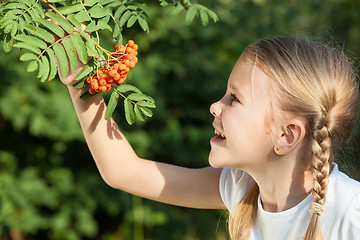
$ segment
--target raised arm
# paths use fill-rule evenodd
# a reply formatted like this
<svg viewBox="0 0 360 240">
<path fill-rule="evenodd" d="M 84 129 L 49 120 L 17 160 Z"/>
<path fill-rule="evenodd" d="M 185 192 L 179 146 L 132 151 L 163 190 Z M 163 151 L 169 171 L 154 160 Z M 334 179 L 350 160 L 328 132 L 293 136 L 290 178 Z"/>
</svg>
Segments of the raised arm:
<svg viewBox="0 0 360 240">
<path fill-rule="evenodd" d="M 62 80 L 67 85 L 88 146 L 95 161 L 101 175 L 105 182 L 112 187 L 118 189 L 143 197 L 158 201 L 181 206 L 197 208 L 225 208 L 219 193 L 219 178 L 221 170 L 210 167 L 198 169 L 191 169 L 139 158 L 118 127 L 113 119 L 105 120 L 104 116 L 106 105 L 100 93 L 84 101 L 79 98 L 84 89 L 77 89 L 71 86 L 72 79 L 71 75 Z"/>
</svg>

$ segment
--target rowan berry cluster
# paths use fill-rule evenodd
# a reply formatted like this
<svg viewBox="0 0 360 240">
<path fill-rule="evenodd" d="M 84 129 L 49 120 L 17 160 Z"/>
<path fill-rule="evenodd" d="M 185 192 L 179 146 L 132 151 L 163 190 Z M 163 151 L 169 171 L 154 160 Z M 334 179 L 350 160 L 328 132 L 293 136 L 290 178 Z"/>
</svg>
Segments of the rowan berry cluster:
<svg viewBox="0 0 360 240">
<path fill-rule="evenodd" d="M 130 69 L 134 68 L 138 60 L 137 56 L 138 52 L 138 46 L 133 40 L 129 40 L 126 46 L 122 45 L 118 45 L 114 44 L 113 49 L 115 50 L 107 53 L 109 58 L 106 65 L 96 71 L 94 75 L 88 77 L 86 80 L 91 86 L 88 91 L 92 94 L 99 92 L 110 91 L 112 85 L 118 86 L 124 82 Z"/>
</svg>

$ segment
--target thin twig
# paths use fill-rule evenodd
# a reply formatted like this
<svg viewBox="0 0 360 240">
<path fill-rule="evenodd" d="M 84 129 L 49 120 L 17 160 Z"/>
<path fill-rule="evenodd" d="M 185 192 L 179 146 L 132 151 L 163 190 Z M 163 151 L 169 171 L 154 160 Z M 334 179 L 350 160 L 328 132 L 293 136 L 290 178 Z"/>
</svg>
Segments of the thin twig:
<svg viewBox="0 0 360 240">
<path fill-rule="evenodd" d="M 47 5 L 59 15 L 63 18 L 67 20 L 65 16 L 62 14 L 53 6 L 46 0 L 40 0 L 43 2 Z"/>
</svg>

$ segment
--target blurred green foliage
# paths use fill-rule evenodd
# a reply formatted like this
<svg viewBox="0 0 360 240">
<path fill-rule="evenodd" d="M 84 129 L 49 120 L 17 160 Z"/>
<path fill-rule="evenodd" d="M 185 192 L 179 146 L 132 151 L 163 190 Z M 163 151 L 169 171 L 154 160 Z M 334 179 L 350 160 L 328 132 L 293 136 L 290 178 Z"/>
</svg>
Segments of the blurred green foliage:
<svg viewBox="0 0 360 240">
<path fill-rule="evenodd" d="M 25 64 L 19 61 L 20 52 L 14 51 L 7 55 L 1 50 L 0 61 L 1 84 L 0 94 L 0 239 L 102 239 L 106 240 L 119 239 L 227 239 L 226 227 L 227 215 L 225 211 L 199 210 L 170 206 L 139 198 L 110 188 L 101 179 L 85 143 L 66 88 L 56 79 L 50 82 L 40 83 L 34 74 L 27 73 Z M 360 2 L 356 0 L 305 0 L 301 1 L 259 0 L 220 0 L 203 2 L 210 9 L 215 10 L 219 17 L 219 22 L 203 26 L 197 17 L 189 27 L 184 21 L 185 13 L 170 17 L 167 8 L 160 8 L 157 1 L 148 1 L 150 34 L 146 34 L 139 28 L 126 29 L 123 33 L 125 39 L 134 39 L 140 46 L 139 63 L 130 75 L 128 81 L 142 89 L 156 100 L 157 106 L 153 118 L 146 122 L 138 122 L 130 128 L 124 119 L 122 109 L 118 108 L 114 116 L 139 155 L 147 158 L 188 167 L 207 167 L 207 157 L 210 149 L 209 140 L 213 133 L 211 124 L 212 118 L 208 110 L 211 104 L 222 96 L 226 87 L 227 78 L 236 60 L 248 44 L 262 38 L 283 35 L 300 36 L 329 43 L 347 51 L 348 55 L 356 60 L 360 55 L 360 16 L 358 12 Z M 339 167 L 356 179 L 360 179 L 359 147 L 360 129 L 358 124 L 352 139 L 339 153 Z M 112 46 L 110 34 L 101 36 L 108 48 Z"/>
</svg>

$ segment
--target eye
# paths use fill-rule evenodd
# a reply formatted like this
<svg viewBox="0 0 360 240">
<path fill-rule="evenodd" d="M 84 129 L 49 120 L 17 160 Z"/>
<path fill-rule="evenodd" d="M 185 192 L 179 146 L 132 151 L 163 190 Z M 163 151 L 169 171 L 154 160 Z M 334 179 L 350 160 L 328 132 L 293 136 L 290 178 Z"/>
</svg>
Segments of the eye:
<svg viewBox="0 0 360 240">
<path fill-rule="evenodd" d="M 230 97 L 231 95 L 231 102 L 237 102 L 241 103 L 238 98 L 237 98 L 235 94 L 231 94 Z"/>
</svg>

